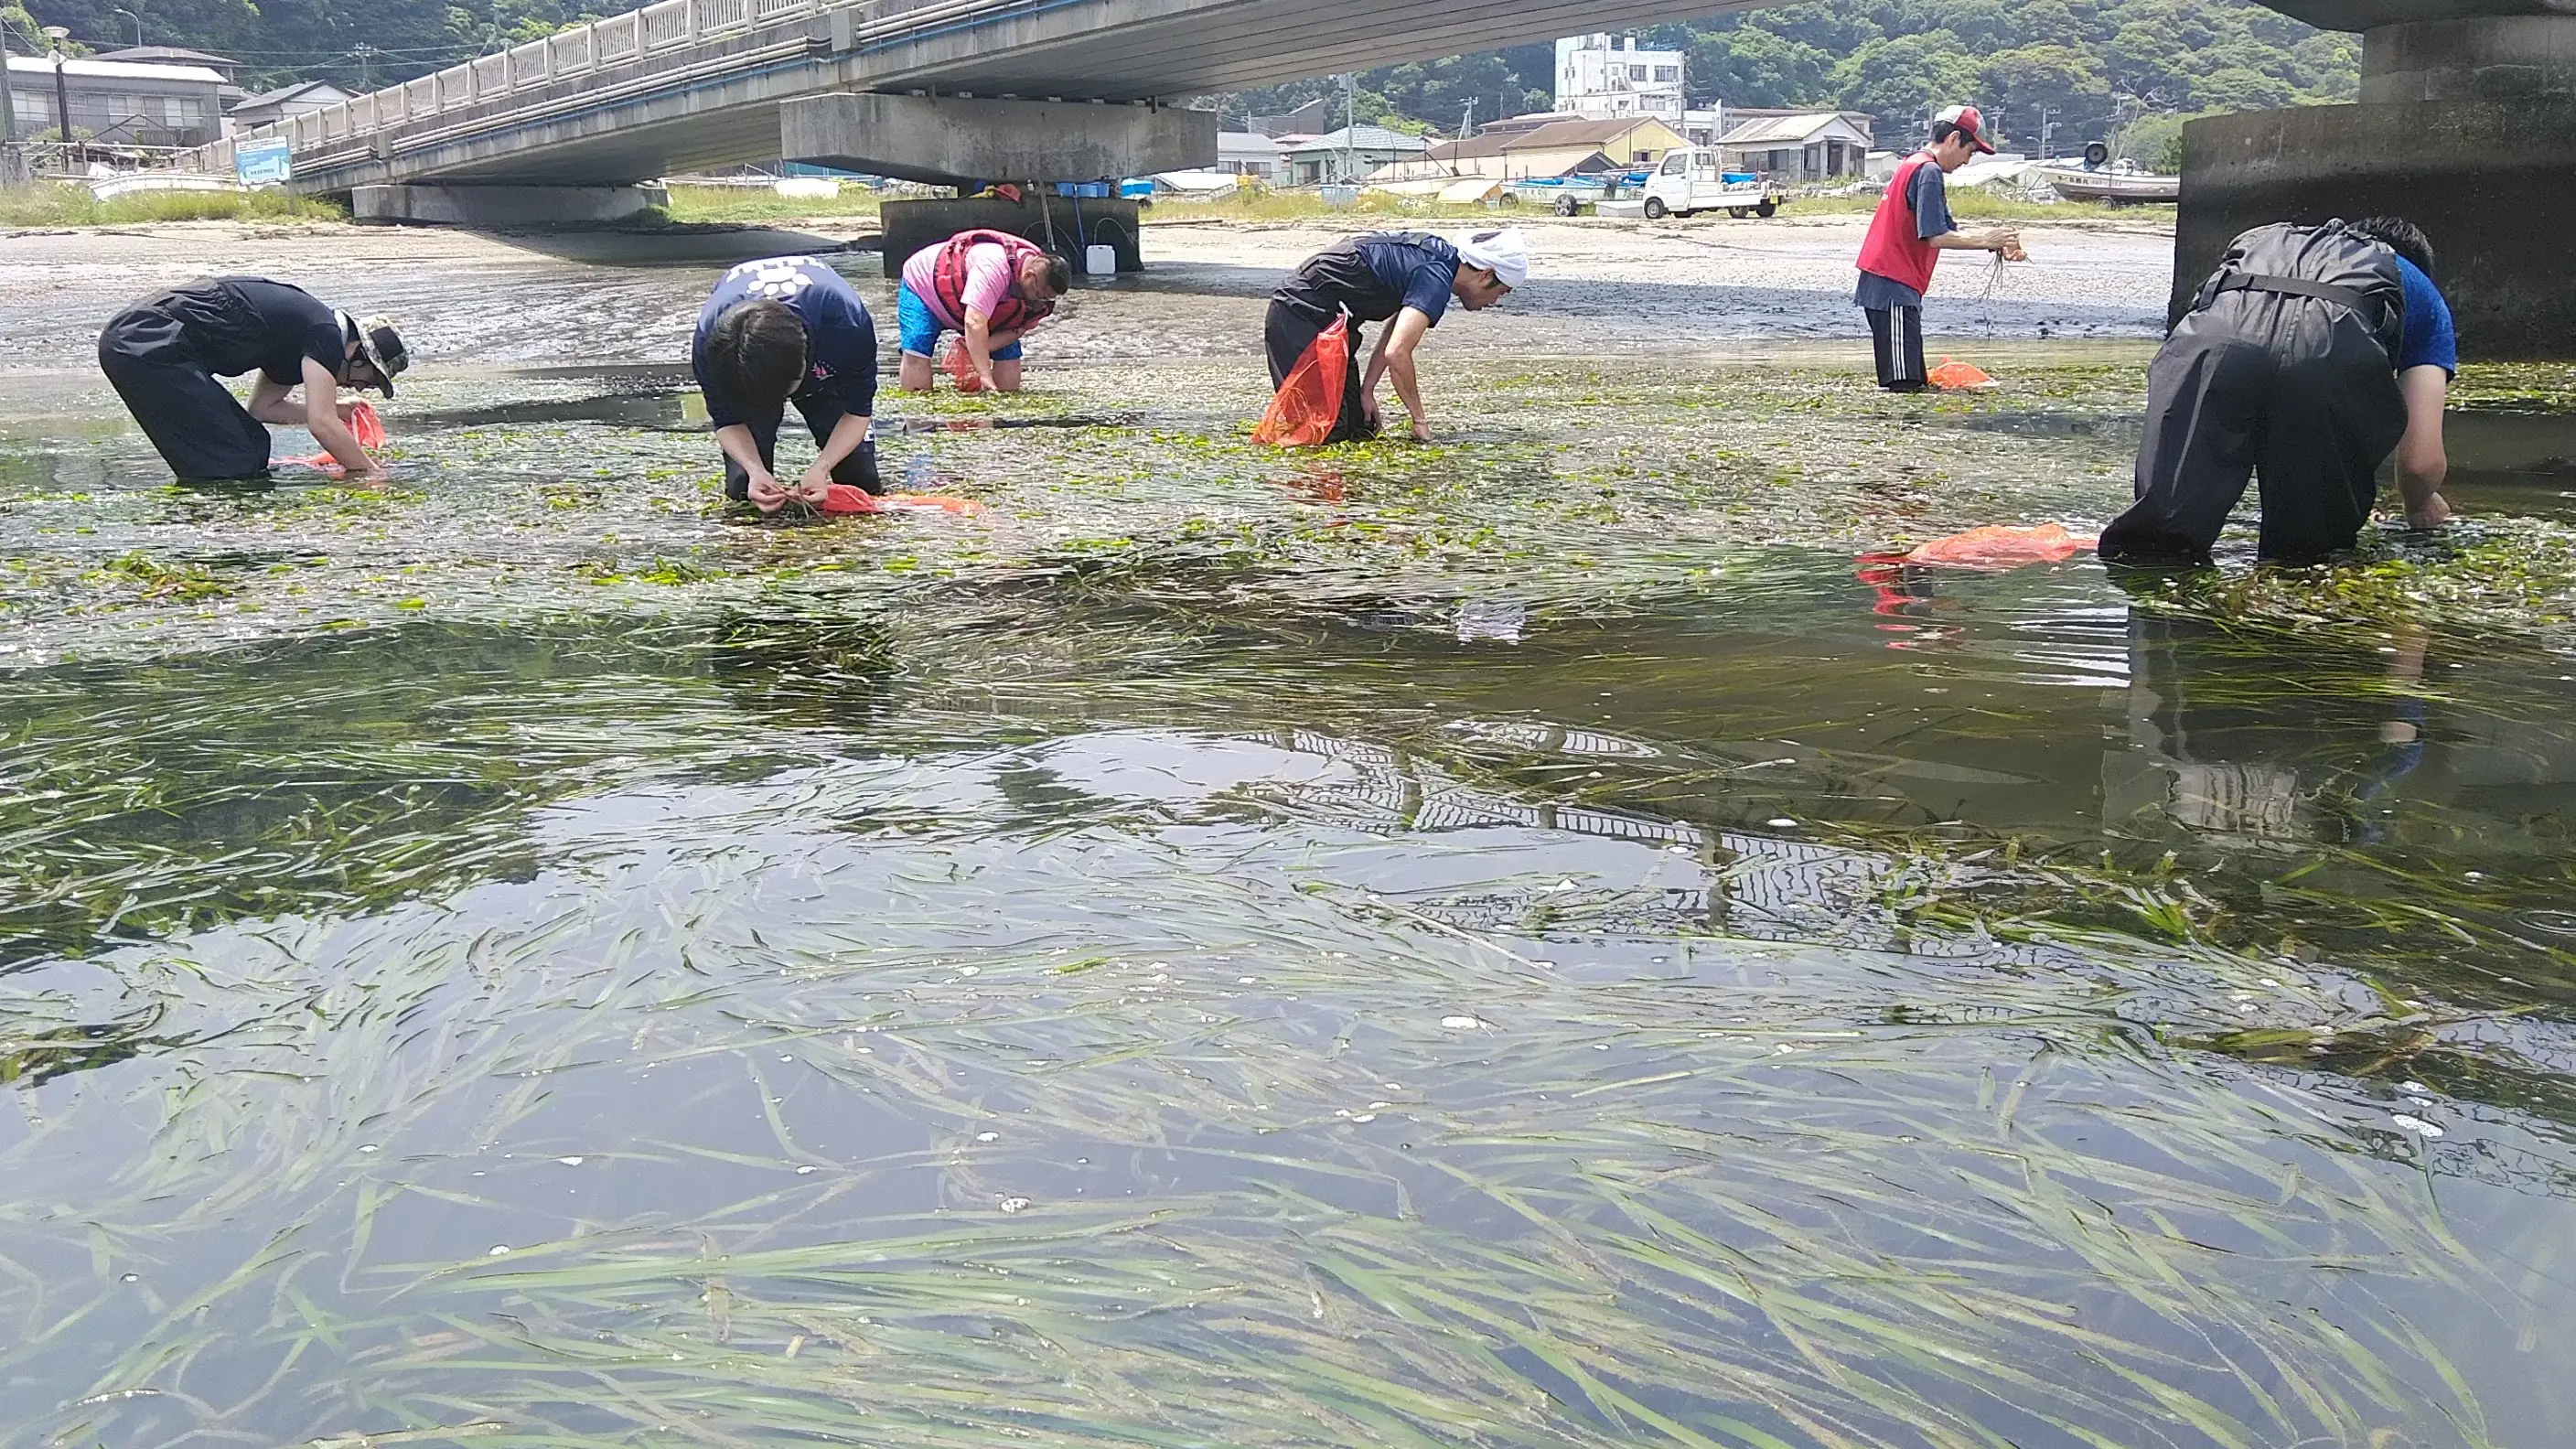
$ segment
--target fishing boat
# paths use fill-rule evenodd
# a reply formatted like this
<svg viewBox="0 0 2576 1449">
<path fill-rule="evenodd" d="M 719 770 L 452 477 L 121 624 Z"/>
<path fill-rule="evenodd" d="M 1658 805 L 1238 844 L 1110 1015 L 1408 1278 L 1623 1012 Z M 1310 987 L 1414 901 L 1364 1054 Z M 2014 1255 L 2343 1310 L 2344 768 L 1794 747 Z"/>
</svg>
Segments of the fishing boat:
<svg viewBox="0 0 2576 1449">
<path fill-rule="evenodd" d="M 2179 197 L 2180 177 L 2147 172 L 2125 159 L 2097 169 L 2068 166 L 2043 166 L 2037 169 L 2062 198 L 2072 201 L 2096 201 L 2113 205 L 2175 203 Z"/>
</svg>

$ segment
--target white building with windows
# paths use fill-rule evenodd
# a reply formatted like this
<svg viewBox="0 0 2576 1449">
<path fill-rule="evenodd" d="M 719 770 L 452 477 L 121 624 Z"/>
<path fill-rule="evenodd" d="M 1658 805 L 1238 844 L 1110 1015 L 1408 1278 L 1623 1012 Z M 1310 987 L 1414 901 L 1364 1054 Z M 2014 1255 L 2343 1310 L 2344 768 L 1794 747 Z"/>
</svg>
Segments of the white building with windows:
<svg viewBox="0 0 2576 1449">
<path fill-rule="evenodd" d="M 127 63 L 84 58 L 7 56 L 6 60 L 17 135 L 26 142 L 59 139 L 66 119 L 59 110 L 68 101 L 70 139 L 106 145 L 189 146 L 205 144 L 221 137 L 220 91 L 226 83 L 222 74 L 202 66 Z"/>
<path fill-rule="evenodd" d="M 1684 53 L 1676 50 L 1640 50 L 1633 34 L 1619 38 L 1601 33 L 1560 39 L 1556 46 L 1555 111 L 1597 120 L 1653 116 L 1679 128 L 1684 116 Z"/>
</svg>

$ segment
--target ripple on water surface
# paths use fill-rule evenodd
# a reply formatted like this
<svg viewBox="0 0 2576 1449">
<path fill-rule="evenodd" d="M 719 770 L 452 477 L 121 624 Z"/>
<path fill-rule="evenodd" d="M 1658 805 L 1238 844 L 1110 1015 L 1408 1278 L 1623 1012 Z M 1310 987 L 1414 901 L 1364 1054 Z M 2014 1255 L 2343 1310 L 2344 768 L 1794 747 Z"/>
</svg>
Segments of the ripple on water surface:
<svg viewBox="0 0 2576 1449">
<path fill-rule="evenodd" d="M 2399 539 L 2355 581 L 2110 579 L 2090 563 L 1992 578 L 1854 566 L 1854 543 L 1925 534 L 1999 506 L 2083 523 L 2121 441 L 1970 427 L 1879 457 L 1858 440 L 1913 425 L 1837 374 L 1752 380 L 1713 410 L 1670 369 L 1574 366 L 1490 380 L 1525 401 L 1440 448 L 1270 459 L 1187 413 L 1119 408 L 1099 380 L 1021 406 L 1080 426 L 890 434 L 890 459 L 992 503 L 986 519 L 737 528 L 707 514 L 705 443 L 665 389 L 528 380 L 506 421 L 424 387 L 412 474 L 390 493 L 177 494 L 147 481 L 128 438 L 22 447 L 9 465 L 11 721 L 0 745 L 0 1177 L 0 1425 L 33 1443 L 637 1442 L 1927 1445 L 2531 1444 L 2565 1421 L 2570 1070 L 2564 829 L 2576 751 L 2549 609 L 2480 636 L 2503 593 L 2426 593 L 2488 563 Z"/>
</svg>

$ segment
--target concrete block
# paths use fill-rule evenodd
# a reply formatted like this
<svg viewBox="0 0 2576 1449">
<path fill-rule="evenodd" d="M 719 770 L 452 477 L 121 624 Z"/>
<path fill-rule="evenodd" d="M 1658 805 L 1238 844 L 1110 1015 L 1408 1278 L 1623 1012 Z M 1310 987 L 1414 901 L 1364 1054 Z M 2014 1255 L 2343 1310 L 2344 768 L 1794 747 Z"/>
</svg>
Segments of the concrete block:
<svg viewBox="0 0 2576 1449">
<path fill-rule="evenodd" d="M 2426 231 L 2437 252 L 2437 280 L 2453 310 L 2462 357 L 2479 360 L 2558 360 L 2576 357 L 2576 269 L 2566 265 L 2566 238 L 2576 226 L 2576 96 L 2552 95 L 2502 101 L 2378 102 L 2227 115 L 2187 125 L 2170 315 L 2179 316 L 2236 233 L 2263 223 L 2397 214 Z"/>
<path fill-rule="evenodd" d="M 1216 158 L 1216 113 L 1175 108 L 845 93 L 785 101 L 778 110 L 783 158 L 926 182 L 1094 180 L 1213 165 Z"/>
<path fill-rule="evenodd" d="M 2576 15 L 2505 15 L 2386 25 L 2365 32 L 2358 100 L 2365 102 L 2496 100 L 2576 92 Z"/>
<path fill-rule="evenodd" d="M 627 220 L 668 204 L 667 189 L 657 184 L 616 186 L 457 185 L 400 184 L 355 187 L 352 192 L 352 218 L 362 224 L 451 225 L 465 227 L 580 226 Z"/>
<path fill-rule="evenodd" d="M 1029 238 L 1066 256 L 1078 274 L 1084 270 L 1087 248 L 1104 244 L 1115 252 L 1120 273 L 1144 270 L 1139 243 L 1139 206 L 1133 199 L 1074 199 L 1032 196 L 1021 202 L 992 198 L 886 200 L 880 208 L 886 275 L 897 278 L 905 260 L 916 252 L 941 243 L 962 230 L 982 228 Z"/>
</svg>

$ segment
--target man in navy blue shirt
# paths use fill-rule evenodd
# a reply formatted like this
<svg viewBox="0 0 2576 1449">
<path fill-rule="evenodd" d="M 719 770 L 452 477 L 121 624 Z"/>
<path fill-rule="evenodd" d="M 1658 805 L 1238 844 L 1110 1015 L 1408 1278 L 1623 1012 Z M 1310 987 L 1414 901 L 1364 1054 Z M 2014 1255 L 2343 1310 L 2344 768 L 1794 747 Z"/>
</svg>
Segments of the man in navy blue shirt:
<svg viewBox="0 0 2576 1449">
<path fill-rule="evenodd" d="M 1357 360 L 1362 340 L 1360 323 L 1391 320 L 1363 377 L 1355 366 L 1347 374 L 1341 421 L 1332 440 L 1374 436 L 1381 425 L 1376 385 L 1390 378 L 1412 421 L 1412 437 L 1425 442 L 1431 435 L 1412 355 L 1420 339 L 1441 319 L 1452 298 L 1473 311 L 1492 305 L 1527 280 L 1529 254 L 1517 228 L 1475 232 L 1455 243 L 1425 232 L 1372 233 L 1347 240 L 1310 258 L 1271 296 L 1263 338 L 1274 389 L 1336 318 L 1348 316 L 1351 357 Z"/>
<path fill-rule="evenodd" d="M 877 380 L 875 335 L 869 311 L 847 282 L 825 264 L 808 257 L 782 257 L 742 263 L 724 275 L 700 313 L 692 345 L 692 365 L 726 462 L 726 496 L 772 514 L 792 496 L 819 506 L 833 481 L 882 492 L 871 428 Z M 790 401 L 803 416 L 820 452 L 792 489 L 774 476 L 776 436 Z"/>
<path fill-rule="evenodd" d="M 2421 230 L 2399 217 L 2380 217 L 2309 227 L 2275 224 L 2241 234 L 2150 366 L 2146 425 L 2136 465 L 2134 504 L 2102 532 L 2099 552 L 2108 560 L 2204 560 L 2252 475 L 2260 479 L 2259 557 L 2270 560 L 2313 561 L 2349 548 L 2372 512 L 2379 468 L 2391 458 L 2409 524 L 2430 529 L 2453 516 L 2440 490 L 2447 475 L 2442 416 L 2458 357 L 2451 314 L 2435 283 L 2435 257 Z"/>
</svg>

